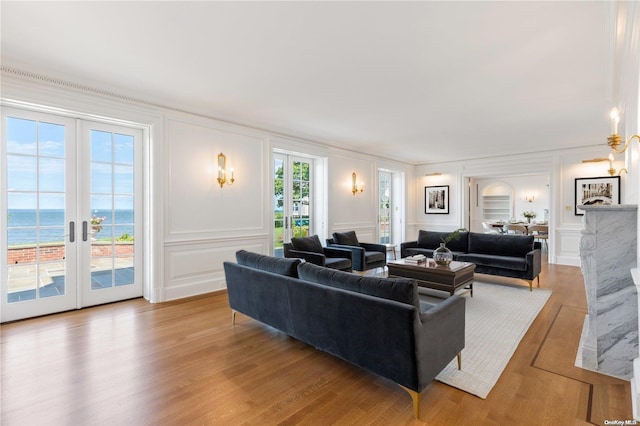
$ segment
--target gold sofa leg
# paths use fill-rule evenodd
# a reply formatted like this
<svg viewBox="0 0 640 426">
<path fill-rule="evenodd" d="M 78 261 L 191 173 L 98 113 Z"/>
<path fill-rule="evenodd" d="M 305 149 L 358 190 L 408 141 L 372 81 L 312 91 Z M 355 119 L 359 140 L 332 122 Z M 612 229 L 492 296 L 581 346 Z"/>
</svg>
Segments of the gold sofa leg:
<svg viewBox="0 0 640 426">
<path fill-rule="evenodd" d="M 421 393 L 414 391 L 403 386 L 398 385 L 403 389 L 411 396 L 413 405 L 415 419 L 419 420 L 420 407 L 420 403 Z M 462 364 L 461 351 L 457 355 L 458 370 L 461 370 L 461 362 Z"/>
<path fill-rule="evenodd" d="M 525 280 L 529 283 L 530 291 L 532 291 L 533 282 L 536 281 L 537 281 L 537 286 L 539 289 L 540 285 L 540 280 L 539 275 L 533 280 Z"/>
<path fill-rule="evenodd" d="M 419 420 L 420 405 L 420 401 L 421 393 L 416 392 L 401 385 L 398 385 L 407 392 L 411 396 L 413 404 L 414 414 L 415 418 Z"/>
<path fill-rule="evenodd" d="M 236 324 L 235 323 L 236 313 L 238 313 L 234 310 L 232 310 L 232 325 Z"/>
</svg>

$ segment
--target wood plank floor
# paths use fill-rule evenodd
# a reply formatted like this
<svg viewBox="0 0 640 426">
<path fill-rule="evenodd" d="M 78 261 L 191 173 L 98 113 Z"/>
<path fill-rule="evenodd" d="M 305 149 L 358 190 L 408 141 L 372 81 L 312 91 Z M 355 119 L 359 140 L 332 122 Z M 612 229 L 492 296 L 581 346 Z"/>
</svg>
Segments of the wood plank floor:
<svg viewBox="0 0 640 426">
<path fill-rule="evenodd" d="M 410 396 L 394 384 L 286 336 L 241 314 L 233 327 L 225 291 L 167 303 L 153 305 L 139 299 L 2 325 L 1 339 L 1 424 L 6 425 L 285 425 L 301 424 L 316 425 L 559 425 L 604 424 L 605 420 L 624 420 L 632 418 L 629 382 L 573 367 L 586 309 L 586 300 L 580 268 L 544 264 L 540 286 L 553 289 L 552 296 L 531 327 L 493 390 L 485 400 L 435 381 L 422 394 L 421 420 L 414 420 Z M 497 278 L 478 275 L 477 280 L 500 282 Z"/>
</svg>

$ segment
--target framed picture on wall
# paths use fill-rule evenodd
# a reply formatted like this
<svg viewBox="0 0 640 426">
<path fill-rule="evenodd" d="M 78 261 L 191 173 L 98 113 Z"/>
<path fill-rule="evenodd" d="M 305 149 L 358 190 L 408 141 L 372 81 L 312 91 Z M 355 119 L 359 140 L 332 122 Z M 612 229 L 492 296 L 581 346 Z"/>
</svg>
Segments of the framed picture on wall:
<svg viewBox="0 0 640 426">
<path fill-rule="evenodd" d="M 449 214 L 449 185 L 445 185 L 441 186 L 425 186 L 425 214 Z"/>
<path fill-rule="evenodd" d="M 605 177 L 583 178 L 575 178 L 575 215 L 584 215 L 584 211 L 578 208 L 582 205 L 615 205 L 620 203 L 620 176 L 609 176 Z"/>
</svg>

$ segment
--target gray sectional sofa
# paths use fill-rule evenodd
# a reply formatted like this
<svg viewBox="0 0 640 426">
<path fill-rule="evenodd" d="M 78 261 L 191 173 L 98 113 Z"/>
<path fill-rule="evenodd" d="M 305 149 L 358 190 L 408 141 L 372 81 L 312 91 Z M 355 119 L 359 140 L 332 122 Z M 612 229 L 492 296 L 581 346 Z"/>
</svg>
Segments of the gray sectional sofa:
<svg viewBox="0 0 640 426">
<path fill-rule="evenodd" d="M 453 252 L 454 260 L 473 263 L 476 265 L 475 272 L 485 274 L 522 279 L 529 283 L 530 290 L 532 290 L 533 281 L 537 279 L 539 284 L 539 275 L 541 271 L 541 244 L 534 241 L 534 235 L 528 235 L 488 234 L 471 232 L 460 232 L 458 240 L 451 241 L 445 245 Z M 420 230 L 417 240 L 401 243 L 401 256 L 405 257 L 417 254 L 423 254 L 428 257 L 432 257 L 433 252 L 450 233 Z"/>
<path fill-rule="evenodd" d="M 230 307 L 235 321 L 236 311 L 245 314 L 286 334 L 394 382 L 406 390 L 412 397 L 415 417 L 419 417 L 420 394 L 451 360 L 457 356 L 460 369 L 460 353 L 465 344 L 465 299 L 455 295 L 434 306 L 419 301 L 416 281 L 404 278 L 392 279 L 363 276 L 318 266 L 298 259 L 277 258 L 240 250 L 236 255 L 237 263 L 225 262 L 224 267 Z"/>
</svg>

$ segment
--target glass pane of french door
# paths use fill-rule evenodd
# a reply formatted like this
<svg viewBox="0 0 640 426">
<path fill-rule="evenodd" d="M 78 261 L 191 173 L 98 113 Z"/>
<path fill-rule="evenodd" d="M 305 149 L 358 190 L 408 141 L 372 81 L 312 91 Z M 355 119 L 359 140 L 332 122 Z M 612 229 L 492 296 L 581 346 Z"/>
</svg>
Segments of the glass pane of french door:
<svg viewBox="0 0 640 426">
<path fill-rule="evenodd" d="M 311 200 L 310 193 L 310 177 L 311 165 L 309 160 L 300 160 L 292 159 L 291 164 L 291 214 L 290 224 L 291 232 L 291 237 L 304 237 L 309 235 L 310 225 L 310 204 Z"/>
<path fill-rule="evenodd" d="M 382 244 L 388 244 L 392 242 L 391 235 L 392 226 L 391 225 L 391 207 L 392 193 L 391 195 L 392 187 L 392 173 L 384 171 L 379 171 L 379 211 L 378 215 L 379 221 L 379 242 Z"/>
<path fill-rule="evenodd" d="M 88 210 L 82 216 L 88 218 L 86 241 L 82 242 L 90 246 L 88 259 L 83 262 L 83 275 L 86 279 L 82 294 L 83 306 L 110 302 L 142 295 L 141 268 L 137 267 L 140 259 L 138 247 L 141 240 L 140 227 L 136 225 L 141 212 L 141 175 L 136 162 L 140 158 L 142 134 L 140 130 L 100 123 L 84 122 L 82 134 L 89 149 L 82 153 L 89 166 L 86 173 L 88 185 L 83 193 L 88 197 Z"/>
<path fill-rule="evenodd" d="M 274 256 L 279 257 L 283 257 L 283 244 L 285 236 L 284 198 L 286 156 L 274 154 L 273 185 L 274 190 L 273 199 L 274 216 L 273 217 L 274 222 L 273 237 L 273 248 Z"/>
<path fill-rule="evenodd" d="M 274 208 L 274 228 L 273 232 L 274 238 L 273 244 L 274 256 L 283 257 L 282 244 L 290 241 L 291 238 L 311 235 L 313 229 L 312 204 L 312 180 L 313 160 L 281 154 L 274 154 L 274 174 L 273 178 L 274 190 L 273 198 Z"/>
<path fill-rule="evenodd" d="M 73 172 L 76 160 L 74 145 L 76 120 L 26 111 L 4 108 L 2 116 L 2 175 L 0 179 L 4 202 L 0 202 L 2 206 L 3 216 L 1 243 L 2 263 L 6 265 L 1 276 L 2 290 L 2 321 L 21 319 L 75 308 L 77 303 L 75 282 L 76 254 L 75 233 L 70 232 L 76 225 L 74 191 L 76 183 Z"/>
</svg>

